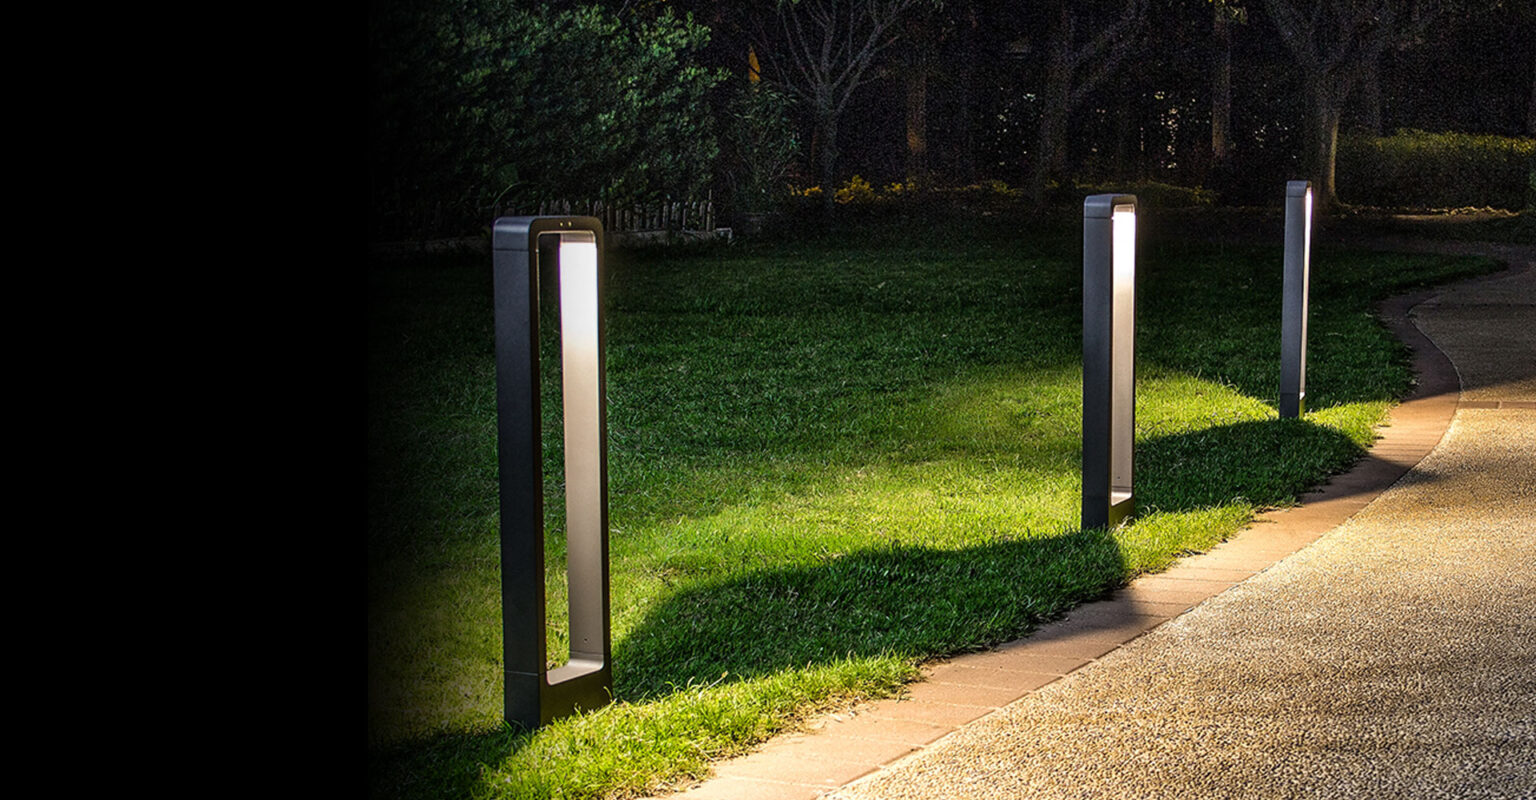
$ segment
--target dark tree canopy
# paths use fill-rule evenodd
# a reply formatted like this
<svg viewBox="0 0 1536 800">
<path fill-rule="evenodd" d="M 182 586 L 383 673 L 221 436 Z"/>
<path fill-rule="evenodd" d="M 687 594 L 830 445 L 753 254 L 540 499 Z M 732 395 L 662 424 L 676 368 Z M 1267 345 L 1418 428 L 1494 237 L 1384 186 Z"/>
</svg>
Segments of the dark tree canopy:
<svg viewBox="0 0 1536 800">
<path fill-rule="evenodd" d="M 598 6 L 553 7 L 500 0 L 392 0 L 375 8 L 372 35 L 374 65 L 372 190 L 376 216 L 431 225 L 444 215 L 488 218 L 504 206 L 523 207 L 548 199 L 643 201 L 662 196 L 686 197 L 708 190 L 718 147 L 708 96 L 723 74 L 698 62 L 710 30 L 664 8 L 654 15 L 621 17 Z"/>
<path fill-rule="evenodd" d="M 1340 138 L 1415 129 L 1518 136 L 1536 133 L 1536 4 L 1528 0 L 674 0 L 376 0 L 370 11 L 370 188 L 376 236 L 425 235 L 479 228 L 495 208 L 549 198 L 714 197 L 724 213 L 769 208 L 789 185 L 824 187 L 824 203 L 855 174 L 878 186 L 899 180 L 940 187 L 996 180 L 1027 189 L 1041 203 L 1066 200 L 1078 187 L 1151 181 L 1216 189 L 1228 203 L 1274 202 L 1274 186 L 1286 179 L 1311 177 L 1325 200 L 1351 191 L 1332 184 Z"/>
</svg>

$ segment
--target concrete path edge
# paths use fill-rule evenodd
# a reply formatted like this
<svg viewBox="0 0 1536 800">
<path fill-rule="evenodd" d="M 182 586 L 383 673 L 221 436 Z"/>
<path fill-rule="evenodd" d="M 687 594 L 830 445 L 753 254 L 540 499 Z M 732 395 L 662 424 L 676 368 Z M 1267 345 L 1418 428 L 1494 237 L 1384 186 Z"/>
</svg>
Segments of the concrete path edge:
<svg viewBox="0 0 1536 800">
<path fill-rule="evenodd" d="M 1307 546 L 1360 511 L 1430 453 L 1445 435 L 1461 402 L 1461 383 L 1453 363 L 1413 322 L 1413 309 L 1450 288 L 1446 285 L 1392 297 L 1377 306 L 1380 320 L 1410 351 L 1416 384 L 1408 397 L 1392 409 L 1372 448 L 1349 469 L 1302 496 L 1294 507 L 1266 512 L 1225 542 L 1204 553 L 1183 558 L 1167 571 L 1140 577 L 1109 598 L 1079 606 L 1058 621 L 1046 624 L 1029 636 L 986 651 L 929 662 L 924 677 L 896 698 L 874 701 L 814 720 L 802 731 L 772 739 L 753 753 L 716 764 L 713 777 L 669 797 L 673 800 L 809 800 L 867 778 L 942 739 L 964 725 L 988 715 L 1089 664 Z M 1520 274 L 1530 266 L 1507 260 L 1502 271 L 1453 284 L 1461 286 Z"/>
</svg>

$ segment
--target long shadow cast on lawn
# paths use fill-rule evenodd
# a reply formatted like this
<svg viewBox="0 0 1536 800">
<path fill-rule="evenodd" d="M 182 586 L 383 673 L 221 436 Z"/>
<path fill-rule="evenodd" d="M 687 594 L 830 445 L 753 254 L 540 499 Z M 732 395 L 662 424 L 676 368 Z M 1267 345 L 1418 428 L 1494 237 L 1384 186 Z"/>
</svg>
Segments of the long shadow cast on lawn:
<svg viewBox="0 0 1536 800">
<path fill-rule="evenodd" d="M 734 579 L 683 589 L 656 606 L 614 649 L 617 698 L 631 703 L 657 699 L 684 687 L 753 677 L 851 657 L 893 654 L 914 657 L 973 650 L 1016 638 L 1076 605 L 1106 595 L 1141 571 L 1216 542 L 1174 544 L 1164 553 L 1129 552 L 1136 526 L 1116 532 L 1068 530 L 1056 535 L 996 541 L 954 550 L 919 547 L 869 548 L 809 566 L 760 570 Z M 1345 435 L 1299 419 L 1244 422 L 1142 441 L 1137 452 L 1139 502 L 1149 515 L 1197 511 L 1243 499 L 1257 507 L 1291 503 L 1316 474 L 1340 470 L 1362 452 Z M 374 754 L 369 771 L 377 796 L 470 795 L 483 764 L 496 764 L 531 741 L 525 733 L 504 729 L 488 733 L 443 735 Z"/>
<path fill-rule="evenodd" d="M 941 654 L 995 644 L 1021 635 L 1072 607 L 1119 587 L 1138 572 L 1195 549 L 1204 549 L 1215 542 L 1190 542 L 1164 554 L 1137 553 L 1129 562 L 1123 537 L 1100 530 L 1070 530 L 1053 536 L 1007 537 L 969 548 L 875 547 L 830 558 L 817 565 L 762 570 L 728 580 L 682 589 L 656 606 L 615 648 L 616 691 L 621 699 L 636 701 L 663 695 L 680 687 L 730 678 L 748 678 L 849 656 Z M 1342 433 L 1300 420 L 1258 420 L 1143 441 L 1138 450 L 1138 498 L 1145 513 L 1178 514 L 1242 501 L 1260 507 L 1288 504 L 1321 473 L 1339 471 L 1362 451 Z"/>
</svg>

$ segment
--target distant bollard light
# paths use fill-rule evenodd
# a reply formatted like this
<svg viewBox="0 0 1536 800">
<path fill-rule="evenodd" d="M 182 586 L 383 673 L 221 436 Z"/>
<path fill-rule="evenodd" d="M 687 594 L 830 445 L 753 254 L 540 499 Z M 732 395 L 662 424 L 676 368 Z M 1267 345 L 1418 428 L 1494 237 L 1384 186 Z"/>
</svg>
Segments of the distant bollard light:
<svg viewBox="0 0 1536 800">
<path fill-rule="evenodd" d="M 1133 476 L 1134 448 L 1134 361 L 1136 198 L 1132 195 L 1105 194 L 1086 197 L 1084 205 L 1083 254 L 1083 488 L 1081 521 L 1083 529 L 1115 527 L 1134 513 Z"/>
<path fill-rule="evenodd" d="M 600 303 L 602 235 L 601 221 L 591 217 L 503 217 L 493 223 L 493 252 L 505 688 L 506 719 L 531 729 L 577 711 L 598 708 L 611 700 L 612 686 L 609 591 L 604 342 Z M 567 665 L 547 671 L 539 332 L 539 237 L 557 238 L 566 501 L 570 650 Z"/>
<path fill-rule="evenodd" d="M 1312 193 L 1309 181 L 1291 181 L 1286 184 L 1284 271 L 1283 279 L 1281 368 L 1279 414 L 1281 418 L 1296 418 L 1305 413 L 1306 354 L 1312 209 Z"/>
</svg>

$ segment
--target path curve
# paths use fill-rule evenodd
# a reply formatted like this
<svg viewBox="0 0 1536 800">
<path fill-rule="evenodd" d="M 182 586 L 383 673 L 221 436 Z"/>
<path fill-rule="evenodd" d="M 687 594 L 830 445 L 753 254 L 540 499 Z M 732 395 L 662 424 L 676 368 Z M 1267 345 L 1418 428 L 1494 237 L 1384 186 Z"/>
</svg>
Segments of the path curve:
<svg viewBox="0 0 1536 800">
<path fill-rule="evenodd" d="M 1109 600 L 1086 605 L 1019 642 L 934 666 L 903 698 L 866 704 L 717 768 L 716 777 L 676 797 L 688 800 L 837 798 L 844 800 L 920 798 L 1319 797 L 1536 797 L 1536 632 L 1536 339 L 1536 255 L 1531 248 L 1454 245 L 1454 252 L 1489 254 L 1515 263 L 1512 271 L 1384 303 L 1382 317 L 1415 350 L 1416 393 L 1397 408 L 1367 457 L 1287 511 L 1268 513 L 1231 540 L 1164 573 L 1141 578 Z"/>
</svg>

